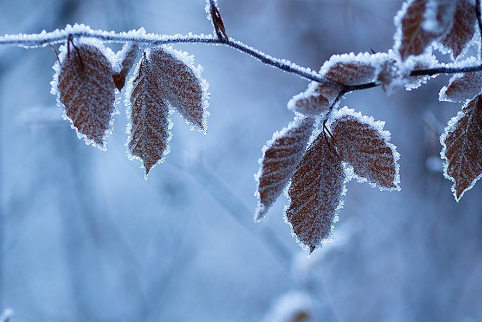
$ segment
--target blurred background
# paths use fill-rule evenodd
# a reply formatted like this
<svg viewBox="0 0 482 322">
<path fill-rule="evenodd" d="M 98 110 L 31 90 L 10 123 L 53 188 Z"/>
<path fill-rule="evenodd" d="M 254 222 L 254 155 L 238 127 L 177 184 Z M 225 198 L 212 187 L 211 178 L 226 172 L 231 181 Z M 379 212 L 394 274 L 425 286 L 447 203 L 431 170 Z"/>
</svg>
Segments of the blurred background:
<svg viewBox="0 0 482 322">
<path fill-rule="evenodd" d="M 139 161 L 130 161 L 125 157 L 126 116 L 122 97 L 113 135 L 108 138 L 107 153 L 86 145 L 77 139 L 49 91 L 55 57 L 50 48 L 27 50 L 15 47 L 0 47 L 0 310 L 14 309 L 13 322 L 110 321 L 260 321 L 264 322 L 351 321 L 482 321 L 482 183 L 478 183 L 457 205 L 450 190 L 451 183 L 442 177 L 439 136 L 448 120 L 461 108 L 455 104 L 437 102 L 438 91 L 449 79 L 443 75 L 414 92 L 399 92 L 387 97 L 380 88 L 349 94 L 342 104 L 384 121 L 401 156 L 401 192 L 384 192 L 350 181 L 333 240 L 309 259 L 290 235 L 289 226 L 282 221 L 285 198 L 281 197 L 262 222 L 255 225 L 253 218 L 256 203 L 254 178 L 264 143 L 294 118 L 285 106 L 289 99 L 306 88 L 308 81 L 272 68 L 229 48 L 205 45 L 179 45 L 175 48 L 189 51 L 204 68 L 203 76 L 210 84 L 211 101 L 208 136 L 193 131 L 175 114 L 171 151 L 165 163 L 156 167 L 145 182 Z M 402 0 L 218 0 L 228 35 L 268 53 L 316 70 L 334 53 L 386 51 L 393 46 L 394 16 L 401 7 Z M 212 33 L 202 0 L 0 0 L 0 34 L 49 31 L 75 23 L 86 23 L 93 28 L 120 31 L 145 27 L 149 33 Z"/>
</svg>

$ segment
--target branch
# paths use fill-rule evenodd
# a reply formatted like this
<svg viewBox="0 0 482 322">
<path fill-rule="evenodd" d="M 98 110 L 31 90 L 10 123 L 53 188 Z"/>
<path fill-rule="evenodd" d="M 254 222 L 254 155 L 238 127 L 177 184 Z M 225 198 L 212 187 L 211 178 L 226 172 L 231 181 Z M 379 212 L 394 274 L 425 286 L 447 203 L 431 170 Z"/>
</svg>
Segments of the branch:
<svg viewBox="0 0 482 322">
<path fill-rule="evenodd" d="M 227 40 L 215 38 L 211 35 L 195 35 L 190 33 L 186 35 L 177 34 L 175 35 L 162 35 L 150 33 L 146 33 L 144 29 L 118 33 L 99 30 L 93 30 L 87 26 L 77 24 L 73 26 L 67 25 L 65 29 L 53 31 L 48 33 L 44 31 L 39 34 L 29 34 L 5 35 L 0 38 L 0 45 L 15 46 L 30 48 L 44 47 L 49 45 L 66 42 L 70 37 L 75 38 L 82 37 L 96 39 L 106 42 L 115 43 L 124 43 L 131 42 L 152 47 L 168 44 L 179 43 L 194 43 L 224 45 L 234 48 L 251 56 L 259 60 L 263 63 L 310 80 L 331 85 L 343 87 L 343 85 L 330 81 L 324 78 L 318 73 L 308 68 L 300 66 L 284 59 L 278 59 L 264 53 L 241 42 L 231 38 Z"/>
<path fill-rule="evenodd" d="M 271 56 L 232 38 L 226 39 L 219 39 L 212 36 L 214 35 L 195 35 L 190 33 L 186 35 L 177 34 L 175 35 L 163 35 L 150 33 L 146 33 L 143 28 L 126 32 L 109 32 L 101 30 L 94 30 L 84 25 L 67 25 L 64 29 L 48 32 L 43 31 L 39 34 L 28 34 L 6 35 L 0 37 L 0 45 L 13 46 L 18 46 L 28 48 L 34 48 L 43 47 L 54 44 L 67 42 L 69 38 L 78 38 L 82 37 L 100 40 L 104 42 L 117 43 L 124 43 L 131 42 L 150 47 L 154 47 L 167 44 L 182 43 L 223 45 L 236 49 L 257 59 L 263 63 L 287 72 L 315 82 L 327 84 L 341 88 L 344 94 L 354 91 L 367 89 L 380 86 L 375 82 L 350 86 L 337 83 L 325 78 L 320 74 L 310 69 L 296 64 L 284 59 L 275 58 Z M 478 71 L 482 71 L 482 64 L 477 66 L 459 67 L 437 67 L 430 69 L 424 69 L 412 71 L 410 76 L 430 76 L 438 74 L 445 74 L 464 73 Z M 481 26 L 480 13 L 480 7 L 477 7 L 479 24 Z"/>
</svg>

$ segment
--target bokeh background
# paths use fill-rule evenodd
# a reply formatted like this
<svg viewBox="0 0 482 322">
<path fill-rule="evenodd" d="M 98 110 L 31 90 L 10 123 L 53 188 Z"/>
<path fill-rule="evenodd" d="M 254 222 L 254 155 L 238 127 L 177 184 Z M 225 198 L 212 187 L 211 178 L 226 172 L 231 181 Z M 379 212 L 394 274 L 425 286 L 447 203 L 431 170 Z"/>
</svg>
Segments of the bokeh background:
<svg viewBox="0 0 482 322">
<path fill-rule="evenodd" d="M 126 119 L 124 105 L 120 103 L 113 136 L 109 136 L 107 153 L 86 145 L 75 136 L 50 90 L 55 56 L 49 48 L 27 50 L 15 47 L 0 47 L 0 309 L 13 308 L 12 322 L 111 321 L 236 321 L 300 321 L 482 321 L 482 182 L 466 194 L 457 204 L 450 191 L 451 182 L 443 178 L 438 138 L 448 120 L 461 108 L 457 105 L 437 102 L 438 91 L 449 78 L 441 76 L 419 90 L 386 95 L 378 88 L 351 94 L 341 103 L 385 122 L 401 155 L 401 192 L 387 193 L 350 181 L 333 241 L 308 258 L 290 235 L 289 226 L 283 222 L 284 197 L 280 198 L 261 223 L 253 223 L 255 180 L 261 149 L 274 131 L 282 129 L 294 116 L 286 107 L 287 100 L 307 87 L 308 81 L 272 68 L 229 48 L 207 45 L 177 45 L 197 57 L 195 61 L 204 67 L 203 77 L 210 82 L 211 101 L 208 136 L 192 131 L 177 114 L 173 116 L 173 137 L 166 163 L 156 167 L 145 182 L 139 161 L 130 161 L 125 157 Z M 229 35 L 274 56 L 288 59 L 316 70 L 334 53 L 386 51 L 393 46 L 394 16 L 402 5 L 401 0 L 218 0 Z M 149 33 L 212 33 L 202 0 L 0 0 L 0 34 L 48 31 L 75 23 L 86 23 L 93 28 L 119 31 L 145 27 Z"/>
</svg>

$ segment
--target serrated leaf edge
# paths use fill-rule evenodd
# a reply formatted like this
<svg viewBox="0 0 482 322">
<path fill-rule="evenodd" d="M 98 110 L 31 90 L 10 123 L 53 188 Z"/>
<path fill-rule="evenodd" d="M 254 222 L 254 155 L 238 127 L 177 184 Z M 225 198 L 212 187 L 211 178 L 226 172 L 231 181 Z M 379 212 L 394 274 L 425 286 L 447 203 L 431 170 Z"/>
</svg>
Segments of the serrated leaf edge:
<svg viewBox="0 0 482 322">
<path fill-rule="evenodd" d="M 142 60 L 142 58 L 138 60 L 138 61 L 133 69 L 127 82 L 126 81 L 125 98 L 126 114 L 128 121 L 125 132 L 127 135 L 127 139 L 125 145 L 126 156 L 130 160 L 139 160 L 141 163 L 140 169 L 145 169 L 144 162 L 140 156 L 133 155 L 129 149 L 129 143 L 132 138 L 132 123 L 131 119 L 132 113 L 132 105 L 130 101 L 131 96 L 134 89 L 134 81 L 139 72 Z M 173 110 L 170 106 L 167 118 L 168 124 L 168 137 L 166 141 L 166 147 L 163 152 L 162 156 L 150 169 L 149 173 L 159 164 L 164 163 L 167 155 L 170 153 L 170 142 L 172 138 L 173 134 L 172 133 L 173 123 L 171 119 L 171 115 L 175 112 Z M 149 59 L 150 53 L 150 49 L 146 49 L 144 52 L 146 55 L 147 59 Z M 148 174 L 144 172 L 144 179 L 147 180 Z"/>
<path fill-rule="evenodd" d="M 449 161 L 446 156 L 447 144 L 446 146 L 445 141 L 448 135 L 453 132 L 455 127 L 459 120 L 463 118 L 465 115 L 462 108 L 462 110 L 458 112 L 456 116 L 452 117 L 445 128 L 444 133 L 440 137 L 440 142 L 442 146 L 442 149 L 440 153 L 442 160 L 444 161 L 443 166 L 443 174 L 445 178 L 453 182 L 451 189 L 456 202 L 459 202 L 467 191 L 471 190 L 474 186 L 482 177 L 482 173 L 474 179 L 468 187 L 463 190 L 459 197 L 457 197 L 456 184 L 456 179 L 450 176 L 448 172 Z M 464 107 L 471 101 L 468 100 Z"/>
<path fill-rule="evenodd" d="M 56 104 L 63 109 L 62 119 L 69 121 L 71 129 L 75 131 L 77 138 L 83 141 L 86 145 L 90 145 L 103 151 L 107 151 L 107 138 L 113 133 L 115 120 L 115 115 L 120 114 L 120 112 L 117 107 L 121 100 L 120 91 L 114 86 L 115 94 L 114 107 L 109 124 L 109 125 L 102 138 L 103 144 L 101 145 L 90 139 L 84 134 L 80 133 L 74 125 L 73 120 L 68 117 L 64 106 L 60 100 L 60 92 L 58 89 L 58 80 L 61 70 L 61 66 L 59 61 L 64 61 L 65 57 L 67 54 L 67 45 L 63 45 L 59 47 L 58 59 L 51 68 L 54 70 L 53 78 L 50 83 L 51 87 L 50 93 L 56 96 Z M 75 40 L 76 45 L 89 45 L 97 47 L 104 55 L 110 63 L 113 71 L 114 69 L 114 63 L 116 60 L 116 55 L 109 47 L 105 47 L 102 41 L 95 39 L 80 38 Z"/>
<path fill-rule="evenodd" d="M 333 112 L 328 122 L 330 129 L 333 122 L 346 115 L 352 116 L 362 123 L 367 124 L 376 129 L 392 152 L 394 158 L 395 168 L 395 177 L 392 183 L 396 186 L 394 188 L 390 188 L 379 186 L 376 182 L 371 182 L 366 178 L 359 176 L 354 172 L 354 168 L 347 162 L 342 162 L 345 172 L 345 174 L 349 181 L 353 178 L 357 180 L 360 183 L 368 183 L 369 186 L 373 188 L 377 188 L 381 191 L 401 191 L 400 182 L 400 163 L 399 165 L 400 154 L 397 150 L 395 145 L 390 142 L 391 134 L 388 130 L 384 130 L 385 122 L 383 121 L 375 121 L 372 116 L 365 116 L 360 113 L 362 112 L 354 112 L 356 111 L 345 106 L 344 107 Z"/>
</svg>

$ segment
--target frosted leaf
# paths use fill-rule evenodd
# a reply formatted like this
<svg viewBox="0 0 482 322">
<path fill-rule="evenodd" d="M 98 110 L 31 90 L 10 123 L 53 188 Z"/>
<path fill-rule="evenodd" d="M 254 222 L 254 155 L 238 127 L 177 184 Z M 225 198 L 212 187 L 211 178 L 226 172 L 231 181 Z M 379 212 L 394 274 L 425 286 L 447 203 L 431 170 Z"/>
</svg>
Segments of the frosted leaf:
<svg viewBox="0 0 482 322">
<path fill-rule="evenodd" d="M 124 87 L 126 78 L 134 64 L 136 59 L 139 52 L 139 46 L 134 43 L 126 43 L 120 51 L 116 53 L 116 59 L 119 63 L 116 69 L 117 69 L 112 76 L 114 81 L 115 85 L 119 91 Z"/>
<path fill-rule="evenodd" d="M 441 90 L 439 94 L 439 98 L 441 101 L 456 102 L 464 102 L 469 99 L 472 99 L 481 94 L 482 94 L 482 72 L 480 71 L 478 72 L 470 72 L 462 74 L 457 74 L 452 77 L 449 82 L 448 86 L 444 86 Z"/>
<path fill-rule="evenodd" d="M 332 231 L 332 225 L 336 217 L 336 210 L 342 207 L 341 197 L 344 193 L 344 183 L 345 177 L 340 158 L 336 152 L 333 144 L 324 133 L 320 133 L 316 139 L 312 142 L 293 175 L 288 191 L 289 204 L 286 210 L 286 219 L 292 227 L 292 231 L 300 245 L 308 247 L 311 253 L 321 244 L 322 240 L 329 238 Z"/>
<path fill-rule="evenodd" d="M 453 24 L 449 31 L 440 41 L 441 47 L 440 49 L 444 52 L 451 52 L 453 57 L 456 58 L 463 53 L 472 39 L 474 38 L 476 22 L 476 13 L 474 4 L 469 0 L 458 0 L 457 3 Z"/>
<path fill-rule="evenodd" d="M 445 0 L 437 2 L 433 0 L 407 0 L 395 18 L 395 23 L 397 30 L 395 37 L 395 48 L 403 62 L 411 56 L 417 56 L 423 54 L 428 48 L 432 42 L 438 39 L 445 34 L 450 26 L 450 19 L 453 19 L 453 14 L 450 9 L 445 6 L 450 5 L 449 1 Z M 428 2 L 433 4 L 429 9 L 428 14 L 426 11 Z M 430 20 L 430 17 L 435 17 L 435 20 Z M 452 18 L 449 17 L 452 14 Z"/>
<path fill-rule="evenodd" d="M 454 182 L 452 189 L 456 201 L 459 201 L 466 191 L 470 190 L 480 178 L 482 173 L 482 96 L 477 96 L 476 98 L 468 102 L 456 116 L 450 120 L 445 130 L 440 139 L 443 147 L 441 155 L 445 161 L 444 168 L 444 176 Z"/>
<path fill-rule="evenodd" d="M 428 0 L 427 3 L 424 17 L 425 19 L 422 26 L 426 31 L 435 33 L 442 34 L 446 33 L 453 24 L 454 15 L 456 11 L 456 6 L 459 0 Z"/>
<path fill-rule="evenodd" d="M 112 77 L 113 71 L 111 63 L 106 56 L 113 55 L 100 43 L 89 43 L 84 42 L 76 46 L 71 43 L 60 48 L 59 61 L 53 66 L 57 72 L 52 83 L 52 93 L 58 95 L 57 100 L 64 108 L 64 117 L 71 122 L 71 127 L 77 131 L 77 135 L 88 144 L 94 145 L 102 150 L 106 149 L 105 138 L 112 132 L 113 120 L 113 114 L 117 111 L 114 106 L 116 90 Z"/>
<path fill-rule="evenodd" d="M 311 82 L 307 90 L 306 91 L 296 95 L 288 102 L 288 108 L 296 112 L 309 116 L 320 115 L 324 113 L 333 105 L 341 90 L 341 85 L 340 87 L 322 83 L 315 82 Z"/>
<path fill-rule="evenodd" d="M 393 51 L 389 51 L 388 58 L 379 65 L 376 74 L 376 82 L 381 85 L 383 90 L 389 95 L 396 91 L 405 87 L 408 90 L 412 90 L 417 88 L 428 81 L 431 78 L 437 77 L 435 76 L 410 76 L 410 73 L 414 70 L 425 69 L 433 66 L 438 63 L 435 56 L 431 54 L 428 54 L 416 57 L 412 57 L 406 61 L 402 63 L 398 61 L 396 55 Z"/>
<path fill-rule="evenodd" d="M 354 112 L 354 110 L 345 107 L 334 113 L 332 122 L 330 126 L 338 152 L 342 160 L 352 167 L 355 175 L 359 181 L 363 182 L 368 181 L 369 185 L 373 187 L 377 187 L 381 190 L 399 190 L 399 167 L 398 163 L 399 155 L 394 145 L 389 143 L 390 133 L 383 130 L 384 122 L 379 121 L 375 122 L 373 119 Z"/>
<path fill-rule="evenodd" d="M 127 144 L 128 150 L 128 154 L 131 159 L 136 158 L 141 160 L 145 169 L 146 178 L 151 169 L 159 162 L 162 162 L 165 156 L 169 152 L 168 143 L 171 137 L 170 129 L 169 108 L 156 81 L 160 76 L 160 71 L 151 58 L 151 54 L 150 50 L 146 50 L 133 75 L 129 81 L 128 87 L 126 93 L 126 105 L 128 105 L 128 116 L 130 120 L 127 130 L 129 135 Z"/>
<path fill-rule="evenodd" d="M 428 69 L 438 64 L 438 62 L 435 56 L 431 54 L 427 54 L 421 56 L 415 57 L 408 62 L 410 64 L 411 62 L 412 66 L 411 71 L 416 70 Z M 431 79 L 436 77 L 439 75 L 434 75 L 430 76 L 407 76 L 407 82 L 405 85 L 405 87 L 408 91 L 416 89 L 422 85 L 427 83 Z"/>
<path fill-rule="evenodd" d="M 389 58 L 379 64 L 376 73 L 376 83 L 380 84 L 382 88 L 387 94 L 391 94 L 397 90 L 401 89 L 407 82 L 407 78 L 409 74 L 407 71 L 405 71 L 397 61 L 393 51 L 389 51 Z"/>
<path fill-rule="evenodd" d="M 351 86 L 370 82 L 374 80 L 375 76 L 376 66 L 372 60 L 372 56 L 368 53 L 360 53 L 356 55 L 353 53 L 350 54 L 334 55 L 322 66 L 320 73 L 329 80 L 344 85 Z"/>
<path fill-rule="evenodd" d="M 199 130 L 205 133 L 207 130 L 207 118 L 209 114 L 207 111 L 209 95 L 207 91 L 208 85 L 206 81 L 201 78 L 202 66 L 194 66 L 194 57 L 180 51 L 175 50 L 169 46 L 164 46 L 152 51 L 151 56 L 152 61 L 158 71 L 156 80 L 163 99 L 167 101 L 169 105 L 176 109 L 188 123 L 194 125 L 195 129 Z"/>
<path fill-rule="evenodd" d="M 258 198 L 258 205 L 255 216 L 255 221 L 262 219 L 286 186 L 305 152 L 307 144 L 313 130 L 314 119 L 310 117 L 301 117 L 294 120 L 285 128 L 279 132 L 275 132 L 272 138 L 263 149 L 263 156 L 260 160 L 260 168 L 256 176 L 258 184 L 257 190 L 255 194 Z"/>
<path fill-rule="evenodd" d="M 262 321 L 265 322 L 315 322 L 315 306 L 312 298 L 307 293 L 291 292 L 290 293 L 283 295 L 273 306 L 268 314 Z"/>
</svg>

